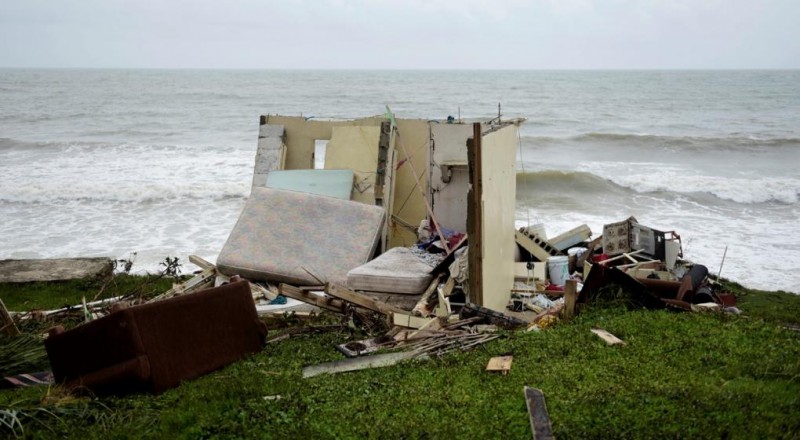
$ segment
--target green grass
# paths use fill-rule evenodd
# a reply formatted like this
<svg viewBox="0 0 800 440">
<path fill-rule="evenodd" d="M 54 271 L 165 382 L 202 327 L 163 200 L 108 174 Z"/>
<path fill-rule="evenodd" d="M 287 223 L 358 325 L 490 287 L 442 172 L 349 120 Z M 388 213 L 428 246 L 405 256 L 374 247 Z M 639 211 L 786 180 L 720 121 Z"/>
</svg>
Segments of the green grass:
<svg viewBox="0 0 800 440">
<path fill-rule="evenodd" d="M 68 400 L 60 404 L 42 401 L 48 391 L 44 388 L 0 391 L 0 407 L 21 410 L 23 427 L 31 438 L 424 438 L 531 438 L 522 386 L 542 388 L 557 438 L 800 438 L 800 333 L 784 328 L 784 324 L 800 321 L 800 304 L 795 297 L 778 293 L 766 295 L 750 291 L 741 305 L 744 316 L 636 310 L 606 303 L 587 306 L 576 319 L 547 331 L 503 333 L 503 337 L 474 351 L 426 361 L 413 361 L 393 367 L 302 379 L 301 367 L 342 358 L 333 345 L 362 336 L 347 332 L 306 335 L 271 344 L 254 356 L 157 396 L 138 395 L 121 398 Z M 505 376 L 483 371 L 490 357 L 508 353 L 514 356 L 512 370 Z M 626 341 L 626 347 L 609 347 L 588 331 L 597 325 Z M 44 405 L 53 415 L 35 411 Z M 281 399 L 265 401 L 264 396 L 277 396 Z M 765 306 L 766 301 L 778 302 L 778 306 Z"/>
</svg>

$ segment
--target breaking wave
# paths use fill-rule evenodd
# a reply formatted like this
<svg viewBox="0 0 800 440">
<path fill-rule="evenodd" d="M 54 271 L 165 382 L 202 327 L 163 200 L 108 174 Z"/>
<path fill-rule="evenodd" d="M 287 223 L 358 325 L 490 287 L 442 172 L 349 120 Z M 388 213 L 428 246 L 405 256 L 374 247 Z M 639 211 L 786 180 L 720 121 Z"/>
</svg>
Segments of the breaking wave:
<svg viewBox="0 0 800 440">
<path fill-rule="evenodd" d="M 587 133 L 579 135 L 566 137 L 534 136 L 522 136 L 523 144 L 532 145 L 542 145 L 576 143 L 584 143 L 598 145 L 637 147 L 653 147 L 671 149 L 702 150 L 714 149 L 723 150 L 748 150 L 768 148 L 800 148 L 800 138 L 761 138 L 754 136 L 707 137 L 693 136 L 676 136 L 645 134 L 615 133 Z"/>
<path fill-rule="evenodd" d="M 724 201 L 746 204 L 774 203 L 788 205 L 798 204 L 800 200 L 800 178 L 762 177 L 750 179 L 742 178 L 723 178 L 715 176 L 700 175 L 688 176 L 679 168 L 663 168 L 656 172 L 652 171 L 655 167 L 643 166 L 639 168 L 649 171 L 631 172 L 630 164 L 612 164 L 590 170 L 572 171 L 561 171 L 549 170 L 523 173 L 517 172 L 517 187 L 525 191 L 542 190 L 556 190 L 594 194 L 603 193 L 614 193 L 619 195 L 650 194 L 658 194 L 666 197 L 670 194 L 679 194 L 706 201 L 711 197 Z"/>
</svg>

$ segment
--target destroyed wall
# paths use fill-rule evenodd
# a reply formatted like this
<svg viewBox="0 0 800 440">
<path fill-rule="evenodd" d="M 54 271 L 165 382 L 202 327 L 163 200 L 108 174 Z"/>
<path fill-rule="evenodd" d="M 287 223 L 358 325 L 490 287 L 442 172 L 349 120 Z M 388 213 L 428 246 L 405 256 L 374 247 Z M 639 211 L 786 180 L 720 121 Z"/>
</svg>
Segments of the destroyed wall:
<svg viewBox="0 0 800 440">
<path fill-rule="evenodd" d="M 313 169 L 315 145 L 316 140 L 331 140 L 327 149 L 334 153 L 329 159 L 334 161 L 329 165 L 327 156 L 325 168 L 356 168 L 356 186 L 364 190 L 353 189 L 353 200 L 371 204 L 375 204 L 374 189 L 375 173 L 360 169 L 366 164 L 358 154 L 350 154 L 353 147 L 357 150 L 372 155 L 371 146 L 385 118 L 379 116 L 349 120 L 318 120 L 297 116 L 268 115 L 262 117 L 259 140 L 259 155 L 264 155 L 262 145 L 271 147 L 270 163 L 283 163 L 283 169 Z M 422 193 L 427 187 L 426 165 L 429 158 L 430 131 L 428 121 L 420 119 L 398 119 L 397 135 L 392 149 L 397 158 L 392 161 L 397 163 L 393 181 L 394 188 L 389 187 L 390 201 L 387 206 L 398 221 L 390 220 L 388 247 L 409 246 L 417 242 L 415 229 L 427 214 Z M 276 136 L 278 128 L 267 128 L 278 125 L 283 126 L 283 141 L 285 145 L 285 153 L 280 152 L 280 143 L 262 135 Z M 343 166 L 349 160 L 355 160 L 356 165 Z M 420 174 L 418 183 L 412 168 Z M 369 159 L 377 163 L 377 157 Z"/>
</svg>

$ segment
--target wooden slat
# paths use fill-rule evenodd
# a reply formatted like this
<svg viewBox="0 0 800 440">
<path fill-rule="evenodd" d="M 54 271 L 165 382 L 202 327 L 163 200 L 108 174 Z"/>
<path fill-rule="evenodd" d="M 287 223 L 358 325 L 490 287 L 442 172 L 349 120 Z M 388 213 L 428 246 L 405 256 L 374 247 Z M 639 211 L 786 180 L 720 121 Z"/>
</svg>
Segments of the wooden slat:
<svg viewBox="0 0 800 440">
<path fill-rule="evenodd" d="M 346 307 L 344 302 L 338 299 L 332 298 L 324 298 L 302 290 L 294 286 L 286 284 L 280 284 L 279 290 L 282 295 L 325 309 L 339 313 L 343 313 Z"/>
<path fill-rule="evenodd" d="M 385 315 L 390 316 L 394 313 L 404 313 L 405 311 L 401 309 L 374 299 L 341 286 L 331 284 L 326 287 L 325 292 L 331 296 L 354 304 L 359 306 Z"/>
</svg>

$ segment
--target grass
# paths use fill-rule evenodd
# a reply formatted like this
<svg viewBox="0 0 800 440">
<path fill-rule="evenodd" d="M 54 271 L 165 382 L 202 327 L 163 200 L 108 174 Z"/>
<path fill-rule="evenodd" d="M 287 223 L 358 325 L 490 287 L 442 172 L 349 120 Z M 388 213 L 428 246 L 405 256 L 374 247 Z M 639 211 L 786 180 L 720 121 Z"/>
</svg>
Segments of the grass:
<svg viewBox="0 0 800 440">
<path fill-rule="evenodd" d="M 347 332 L 304 335 L 268 345 L 260 353 L 157 396 L 147 395 L 97 399 L 64 397 L 57 387 L 0 391 L 0 409 L 14 410 L 30 438 L 461 438 L 531 438 L 522 386 L 542 388 L 557 438 L 800 438 L 800 333 L 784 327 L 800 321 L 800 298 L 788 294 L 742 291 L 740 307 L 746 315 L 695 314 L 633 309 L 616 302 L 598 302 L 586 307 L 576 319 L 547 331 L 503 333 L 503 337 L 474 351 L 426 361 L 413 361 L 393 367 L 302 379 L 301 367 L 342 358 L 333 345 L 364 336 Z M 490 357 L 509 353 L 514 356 L 511 372 L 504 376 L 483 371 Z M 594 326 L 604 328 L 627 342 L 623 347 L 608 347 L 588 331 Z"/>
</svg>

